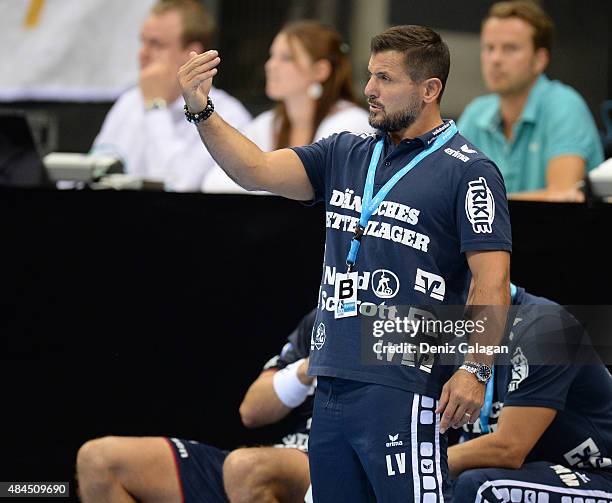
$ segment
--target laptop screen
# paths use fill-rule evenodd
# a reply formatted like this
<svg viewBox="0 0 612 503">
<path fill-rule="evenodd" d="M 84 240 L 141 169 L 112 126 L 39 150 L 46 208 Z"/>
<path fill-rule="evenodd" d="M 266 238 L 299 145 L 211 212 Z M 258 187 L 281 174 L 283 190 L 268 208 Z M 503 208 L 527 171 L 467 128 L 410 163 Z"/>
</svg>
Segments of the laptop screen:
<svg viewBox="0 0 612 503">
<path fill-rule="evenodd" d="M 21 111 L 1 110 L 0 115 L 0 186 L 31 187 L 51 186 L 43 163 L 36 145 L 28 122 L 25 113 Z"/>
</svg>

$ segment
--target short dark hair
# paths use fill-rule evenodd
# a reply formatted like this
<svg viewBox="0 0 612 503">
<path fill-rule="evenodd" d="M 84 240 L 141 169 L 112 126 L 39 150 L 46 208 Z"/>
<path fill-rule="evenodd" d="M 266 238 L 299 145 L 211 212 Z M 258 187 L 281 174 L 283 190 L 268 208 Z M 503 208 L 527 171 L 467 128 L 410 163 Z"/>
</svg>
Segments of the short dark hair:
<svg viewBox="0 0 612 503">
<path fill-rule="evenodd" d="M 401 25 L 390 28 L 372 38 L 370 51 L 374 54 L 392 50 L 404 53 L 407 73 L 414 82 L 420 82 L 429 78 L 438 78 L 442 83 L 442 88 L 438 99 L 439 103 L 444 91 L 450 68 L 450 55 L 448 47 L 439 34 L 427 27 L 412 25 Z"/>
<path fill-rule="evenodd" d="M 182 21 L 182 42 L 184 47 L 194 42 L 198 42 L 202 45 L 204 50 L 210 49 L 213 43 L 216 33 L 216 27 L 215 22 L 211 14 L 199 0 L 158 0 L 151 9 L 151 13 L 159 15 L 174 10 L 180 13 Z"/>
<path fill-rule="evenodd" d="M 504 1 L 493 4 L 483 22 L 483 24 L 492 17 L 504 19 L 515 17 L 523 20 L 533 27 L 534 31 L 533 36 L 534 49 L 545 48 L 550 52 L 554 31 L 554 23 L 549 15 L 538 5 L 532 1 L 522 0 L 514 0 L 512 1 Z"/>
</svg>

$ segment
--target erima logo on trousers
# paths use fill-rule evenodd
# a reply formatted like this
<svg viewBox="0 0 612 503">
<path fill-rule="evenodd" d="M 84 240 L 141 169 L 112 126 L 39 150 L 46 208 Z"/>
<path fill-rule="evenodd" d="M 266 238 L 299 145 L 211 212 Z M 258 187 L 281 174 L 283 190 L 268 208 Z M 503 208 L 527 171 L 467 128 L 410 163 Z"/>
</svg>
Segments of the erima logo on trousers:
<svg viewBox="0 0 612 503">
<path fill-rule="evenodd" d="M 404 441 L 398 440 L 399 436 L 399 434 L 395 434 L 397 435 L 388 435 L 390 442 L 385 443 L 386 447 L 402 446 Z"/>
</svg>

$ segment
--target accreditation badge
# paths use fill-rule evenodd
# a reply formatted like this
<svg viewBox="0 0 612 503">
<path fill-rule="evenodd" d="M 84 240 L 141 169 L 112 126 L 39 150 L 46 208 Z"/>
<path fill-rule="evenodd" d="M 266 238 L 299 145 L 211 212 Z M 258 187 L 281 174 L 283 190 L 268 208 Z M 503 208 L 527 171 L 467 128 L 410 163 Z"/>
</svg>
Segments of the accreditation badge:
<svg viewBox="0 0 612 503">
<path fill-rule="evenodd" d="M 335 317 L 336 319 L 354 316 L 358 315 L 357 302 L 358 274 L 357 272 L 351 272 L 346 274 L 336 273 L 335 283 L 334 298 L 336 299 L 335 312 Z"/>
</svg>

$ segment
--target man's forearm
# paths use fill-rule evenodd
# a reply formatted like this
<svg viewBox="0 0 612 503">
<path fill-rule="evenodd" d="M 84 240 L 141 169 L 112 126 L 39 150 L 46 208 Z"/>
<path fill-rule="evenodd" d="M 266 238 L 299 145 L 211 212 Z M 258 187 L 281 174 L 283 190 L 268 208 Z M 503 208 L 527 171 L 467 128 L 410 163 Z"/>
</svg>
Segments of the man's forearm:
<svg viewBox="0 0 612 503">
<path fill-rule="evenodd" d="M 299 200 L 310 200 L 315 196 L 313 187 L 302 162 L 296 153 L 289 149 L 282 149 L 272 152 L 262 152 L 259 147 L 230 126 L 215 111 L 209 117 L 207 111 L 207 118 L 198 123 L 198 129 L 201 139 L 216 162 L 228 175 L 233 180 L 247 190 L 263 190 L 286 197 Z M 192 114 L 206 110 L 213 78 L 217 73 L 220 60 L 217 51 L 211 50 L 199 55 L 192 51 L 188 62 L 179 69 L 178 76 L 187 108 Z"/>
<path fill-rule="evenodd" d="M 252 428 L 259 427 L 279 421 L 291 412 L 292 409 L 281 402 L 274 390 L 273 382 L 275 371 L 268 371 L 260 376 L 249 388 L 240 406 L 240 413 L 243 424 L 247 427 Z"/>
<path fill-rule="evenodd" d="M 456 477 L 465 470 L 476 468 L 484 468 L 493 467 L 517 469 L 522 465 L 523 460 L 504 442 L 500 441 L 500 436 L 494 432 L 463 443 L 451 446 L 448 450 L 448 458 L 449 470 L 452 476 Z"/>
<path fill-rule="evenodd" d="M 265 163 L 265 155 L 260 148 L 239 132 L 224 121 L 217 113 L 213 113 L 208 119 L 199 123 L 197 127 L 202 140 L 212 157 L 231 179 L 247 190 L 264 190 L 268 189 L 259 175 Z"/>
<path fill-rule="evenodd" d="M 469 342 L 472 347 L 477 343 L 481 346 L 498 346 L 502 341 L 508 313 L 508 306 L 510 302 L 509 285 L 507 279 L 502 278 L 494 282 L 489 281 L 485 282 L 473 281 L 468 298 L 468 317 L 474 321 L 475 325 L 484 327 L 483 332 L 472 331 L 469 336 Z M 489 355 L 485 353 L 471 353 L 465 357 L 467 359 L 492 366 L 494 359 L 494 354 Z"/>
</svg>

